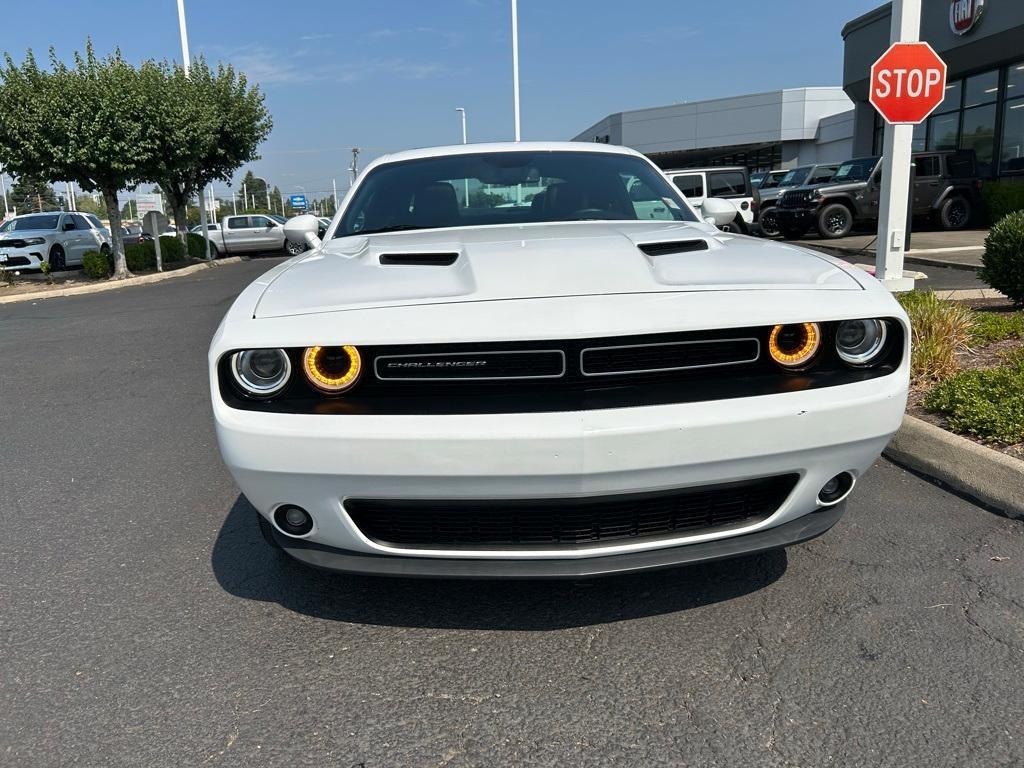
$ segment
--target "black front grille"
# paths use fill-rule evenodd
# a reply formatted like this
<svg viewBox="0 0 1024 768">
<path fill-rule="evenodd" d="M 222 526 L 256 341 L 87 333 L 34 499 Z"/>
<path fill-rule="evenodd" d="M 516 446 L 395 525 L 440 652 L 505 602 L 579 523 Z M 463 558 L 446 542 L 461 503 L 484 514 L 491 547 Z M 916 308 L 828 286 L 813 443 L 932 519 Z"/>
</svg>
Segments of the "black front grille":
<svg viewBox="0 0 1024 768">
<path fill-rule="evenodd" d="M 535 549 L 570 548 L 615 542 L 658 539 L 725 529 L 761 521 L 775 513 L 796 485 L 798 475 L 789 474 L 766 478 L 653 493 L 615 495 L 580 499 L 490 500 L 406 500 L 348 499 L 343 503 L 350 517 L 364 535 L 381 545 L 408 548 L 479 549 L 488 548 Z"/>
<path fill-rule="evenodd" d="M 25 266 L 30 264 L 30 259 L 25 256 L 14 255 L 16 256 L 8 256 L 7 260 L 3 262 L 0 262 L 0 266 L 14 267 L 15 266 Z"/>
<path fill-rule="evenodd" d="M 9 238 L 7 239 L 0 240 L 0 248 L 8 248 L 19 249 L 25 247 L 26 243 L 23 239 L 15 238 Z"/>
<path fill-rule="evenodd" d="M 759 356 L 761 343 L 755 338 L 707 341 L 677 342 L 655 344 L 603 347 L 583 350 L 581 357 L 581 369 L 584 375 L 596 376 L 705 368 L 756 362 Z"/>
<path fill-rule="evenodd" d="M 491 351 L 397 355 L 382 355 L 375 358 L 374 367 L 376 378 L 385 381 L 480 381 L 559 378 L 566 373 L 565 354 L 560 350 L 513 350 L 509 351 Z"/>
<path fill-rule="evenodd" d="M 811 201 L 810 193 L 803 191 L 792 191 L 781 194 L 777 202 L 778 207 L 783 208 L 799 208 L 806 207 Z"/>
</svg>

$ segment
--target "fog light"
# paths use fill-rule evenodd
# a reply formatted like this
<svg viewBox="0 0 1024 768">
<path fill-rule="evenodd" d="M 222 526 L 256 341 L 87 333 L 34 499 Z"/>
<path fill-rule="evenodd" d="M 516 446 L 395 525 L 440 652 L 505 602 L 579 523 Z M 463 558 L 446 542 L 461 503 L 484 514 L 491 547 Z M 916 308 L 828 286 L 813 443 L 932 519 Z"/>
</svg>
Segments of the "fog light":
<svg viewBox="0 0 1024 768">
<path fill-rule="evenodd" d="M 848 472 L 843 472 L 829 479 L 821 488 L 818 495 L 818 500 L 824 505 L 832 505 L 839 502 L 849 494 L 854 484 L 854 477 Z"/>
<path fill-rule="evenodd" d="M 274 511 L 274 522 L 281 531 L 287 535 L 299 537 L 307 534 L 313 529 L 313 521 L 309 513 L 300 507 L 293 505 L 284 505 Z"/>
</svg>

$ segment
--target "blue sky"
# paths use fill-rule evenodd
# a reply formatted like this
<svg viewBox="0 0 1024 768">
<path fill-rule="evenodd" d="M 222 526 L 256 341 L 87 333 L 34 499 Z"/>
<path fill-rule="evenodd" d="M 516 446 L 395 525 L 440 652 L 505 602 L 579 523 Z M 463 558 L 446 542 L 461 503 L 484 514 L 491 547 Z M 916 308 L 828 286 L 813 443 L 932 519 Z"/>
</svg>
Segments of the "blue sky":
<svg viewBox="0 0 1024 768">
<path fill-rule="evenodd" d="M 192 54 L 235 64 L 263 89 L 276 126 L 252 169 L 289 193 L 301 184 L 312 194 L 328 195 L 333 177 L 345 188 L 350 146 L 364 147 L 362 162 L 386 151 L 461 141 L 457 105 L 467 108 L 470 142 L 512 139 L 510 0 L 304 0 L 298 3 L 258 0 L 185 0 Z M 519 0 L 523 139 L 568 139 L 608 113 L 627 109 L 789 87 L 841 84 L 842 70 L 841 28 L 846 21 L 877 6 L 881 0 L 775 0 L 608 2 L 604 0 Z M 127 59 L 180 58 L 176 0 L 52 0 L 48 3 L 5 3 L 0 48 L 20 59 L 28 47 L 43 55 L 51 44 L 64 59 L 90 36 L 101 55 L 119 46 Z"/>
</svg>

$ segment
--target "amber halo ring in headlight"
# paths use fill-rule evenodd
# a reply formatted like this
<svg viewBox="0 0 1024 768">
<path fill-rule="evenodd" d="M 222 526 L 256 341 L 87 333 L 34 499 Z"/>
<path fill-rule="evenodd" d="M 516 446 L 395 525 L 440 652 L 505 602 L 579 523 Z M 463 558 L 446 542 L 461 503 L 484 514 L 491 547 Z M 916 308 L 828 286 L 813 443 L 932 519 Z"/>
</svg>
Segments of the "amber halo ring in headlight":
<svg viewBox="0 0 1024 768">
<path fill-rule="evenodd" d="M 275 395 L 285 387 L 291 375 L 291 361 L 283 349 L 254 349 L 236 352 L 231 356 L 230 367 L 235 381 L 244 393 L 250 397 L 265 398 Z"/>
<path fill-rule="evenodd" d="M 311 385 L 324 393 L 337 394 L 347 391 L 357 383 L 362 369 L 361 357 L 356 347 L 348 345 L 342 346 L 317 346 L 306 348 L 303 353 L 303 369 Z"/>
<path fill-rule="evenodd" d="M 818 324 L 813 322 L 773 326 L 768 341 L 769 353 L 774 361 L 785 368 L 796 369 L 806 366 L 816 355 L 821 345 L 821 331 Z"/>
<path fill-rule="evenodd" d="M 854 366 L 866 366 L 872 364 L 884 350 L 887 336 L 887 324 L 883 321 L 876 319 L 845 320 L 839 324 L 836 335 L 836 349 L 839 356 L 845 363 Z"/>
</svg>

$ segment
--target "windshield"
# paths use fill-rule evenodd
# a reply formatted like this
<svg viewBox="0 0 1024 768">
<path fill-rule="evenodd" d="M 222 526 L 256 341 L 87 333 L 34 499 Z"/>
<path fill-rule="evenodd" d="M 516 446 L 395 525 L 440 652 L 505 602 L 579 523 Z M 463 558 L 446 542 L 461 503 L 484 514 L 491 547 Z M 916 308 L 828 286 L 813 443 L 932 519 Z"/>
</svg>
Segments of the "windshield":
<svg viewBox="0 0 1024 768">
<path fill-rule="evenodd" d="M 848 161 L 843 163 L 839 168 L 832 180 L 834 182 L 848 182 L 865 181 L 869 179 L 880 158 L 871 157 L 873 158 L 862 158 Z"/>
<path fill-rule="evenodd" d="M 643 159 L 627 155 L 584 151 L 510 151 L 433 157 L 382 165 L 371 171 L 360 184 L 335 233 L 335 237 L 378 232 L 465 226 L 596 220 L 643 220 L 698 221 L 689 208 L 678 196 L 664 176 Z"/>
<path fill-rule="evenodd" d="M 36 230 L 54 230 L 58 227 L 59 214 L 43 214 L 21 217 L 13 219 L 0 227 L 0 231 L 6 232 Z"/>
<path fill-rule="evenodd" d="M 788 174 L 784 171 L 775 171 L 767 174 L 764 178 L 760 185 L 759 189 L 771 189 L 779 186 L 781 180 Z"/>
<path fill-rule="evenodd" d="M 779 187 L 784 187 L 799 186 L 803 184 L 807 178 L 811 169 L 810 167 L 792 169 L 786 174 L 779 183 Z"/>
</svg>

